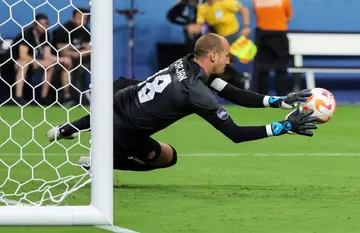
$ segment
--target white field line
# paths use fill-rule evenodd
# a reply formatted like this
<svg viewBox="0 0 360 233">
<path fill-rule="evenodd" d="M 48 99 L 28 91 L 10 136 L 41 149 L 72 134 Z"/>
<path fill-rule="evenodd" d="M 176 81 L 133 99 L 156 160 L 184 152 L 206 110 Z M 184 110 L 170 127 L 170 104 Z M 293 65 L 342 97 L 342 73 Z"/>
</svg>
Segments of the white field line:
<svg viewBox="0 0 360 233">
<path fill-rule="evenodd" d="M 347 156 L 360 156 L 360 153 L 322 153 L 324 154 L 318 153 L 278 153 L 280 154 L 272 153 L 240 153 L 236 154 L 212 153 L 184 153 L 179 156 L 204 156 L 223 157 L 250 156 L 261 156 L 259 157 L 268 156 L 281 156 L 285 157 L 290 156 L 318 156 L 323 157 L 332 156 L 336 157 Z M 140 233 L 129 229 L 124 228 L 117 226 L 96 226 L 96 227 L 110 231 L 116 233 Z M 0 153 L 0 156 L 17 156 L 20 154 L 12 153 Z M 31 153 L 26 154 L 22 154 L 25 156 L 40 156 L 43 154 Z M 47 156 L 60 156 L 65 154 L 55 153 L 48 153 Z M 6 199 L 2 199 L 11 204 L 17 204 L 17 202 L 12 200 Z M 71 156 L 80 156 L 84 154 L 68 154 Z"/>
<path fill-rule="evenodd" d="M 191 125 L 198 124 L 209 124 L 209 123 L 203 120 L 186 120 L 182 121 L 179 121 L 175 123 L 176 125 L 187 124 Z M 329 124 L 336 126 L 359 126 L 360 124 L 359 122 L 330 122 L 327 124 L 331 125 Z M 253 124 L 259 124 L 259 121 L 248 121 L 240 119 L 235 119 L 235 121 L 239 121 L 240 122 L 248 124 L 246 125 Z M 62 121 L 64 122 L 49 122 L 50 124 L 54 126 L 59 125 L 66 123 L 66 121 Z M 28 121 L 26 122 L 32 126 L 36 126 L 40 124 L 40 121 L 36 122 Z M 40 126 L 45 125 L 49 126 L 48 123 L 44 122 L 42 122 Z"/>
<path fill-rule="evenodd" d="M 337 126 L 343 126 L 347 127 L 354 126 L 360 126 L 360 123 L 358 122 L 330 122 L 326 125 Z M 175 123 L 177 125 L 200 125 L 205 124 L 209 125 L 209 123 L 205 121 L 180 121 Z M 238 119 L 232 119 L 239 124 L 254 125 L 261 125 L 262 123 L 258 121 L 255 122 Z"/>
<path fill-rule="evenodd" d="M 191 154 L 179 154 L 182 156 L 203 156 L 224 157 L 232 157 L 245 156 L 266 157 L 266 156 L 271 157 L 277 157 L 277 156 L 281 157 L 285 157 L 290 156 L 288 157 L 301 156 L 315 156 L 313 157 L 320 156 L 324 156 L 322 157 L 331 156 L 335 157 L 340 156 L 360 156 L 360 153 L 236 153 L 232 154 L 212 153 L 195 153 Z"/>
<path fill-rule="evenodd" d="M 116 233 L 140 233 L 129 229 L 128 229 L 117 226 L 95 226 L 95 227 L 103 229 Z M 19 202 L 21 203 L 16 202 L 16 201 L 4 198 L 1 198 L 1 201 L 5 202 L 11 205 L 15 205 L 19 204 L 21 205 L 28 206 L 27 204 L 23 203 Z"/>
<path fill-rule="evenodd" d="M 117 226 L 96 226 L 96 227 L 110 231 L 116 233 L 140 233 L 138 232 L 128 229 Z"/>
<path fill-rule="evenodd" d="M 330 156 L 334 157 L 341 156 L 360 156 L 360 153 L 181 153 L 180 156 L 197 157 L 201 156 L 212 157 L 234 157 L 245 156 L 266 157 L 264 156 L 273 157 L 277 156 L 281 157 L 292 156 L 292 157 L 297 156 L 324 156 L 322 157 Z M 41 153 L 23 153 L 22 156 L 43 156 L 43 154 Z M 3 156 L 18 156 L 21 154 L 17 153 L 0 153 L 0 157 Z M 64 153 L 46 153 L 45 156 L 62 156 L 67 155 Z M 69 153 L 68 155 L 72 157 L 73 156 L 82 156 L 87 155 L 84 153 Z"/>
</svg>

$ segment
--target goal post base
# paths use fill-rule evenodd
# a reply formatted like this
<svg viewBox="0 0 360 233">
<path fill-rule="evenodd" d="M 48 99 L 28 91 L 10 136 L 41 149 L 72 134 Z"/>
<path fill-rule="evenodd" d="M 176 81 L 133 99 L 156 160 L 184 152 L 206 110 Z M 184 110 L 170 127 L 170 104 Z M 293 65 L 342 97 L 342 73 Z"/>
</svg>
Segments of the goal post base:
<svg viewBox="0 0 360 233">
<path fill-rule="evenodd" d="M 65 226 L 80 225 L 87 225 L 91 226 L 96 225 L 112 225 L 112 220 L 109 221 L 96 207 L 89 205 L 91 206 L 6 206 L 0 207 L 0 225 L 9 225 L 13 226 L 15 225 L 42 226 L 46 225 L 50 226 L 59 225 Z"/>
</svg>

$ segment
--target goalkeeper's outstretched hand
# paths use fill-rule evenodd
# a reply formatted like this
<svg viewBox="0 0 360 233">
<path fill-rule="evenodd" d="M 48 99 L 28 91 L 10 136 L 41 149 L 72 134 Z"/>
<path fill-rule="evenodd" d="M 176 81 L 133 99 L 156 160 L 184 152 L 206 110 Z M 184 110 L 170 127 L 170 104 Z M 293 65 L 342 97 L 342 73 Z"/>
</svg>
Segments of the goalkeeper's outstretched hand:
<svg viewBox="0 0 360 233">
<path fill-rule="evenodd" d="M 281 135 L 287 133 L 295 133 L 300 135 L 309 136 L 309 137 L 313 136 L 313 132 L 311 130 L 317 129 L 317 125 L 316 125 L 312 123 L 316 121 L 316 117 L 310 117 L 310 116 L 313 112 L 313 110 L 305 111 L 300 112 L 300 109 L 296 109 L 287 116 L 285 120 L 279 122 L 275 122 L 271 124 L 272 135 L 276 136 Z"/>
<path fill-rule="evenodd" d="M 296 105 L 298 103 L 302 102 L 306 102 L 310 96 L 312 96 L 311 90 L 309 89 L 299 91 L 290 93 L 286 96 L 282 97 L 278 97 L 272 96 L 269 98 L 269 103 L 271 107 L 286 109 L 293 109 Z"/>
</svg>

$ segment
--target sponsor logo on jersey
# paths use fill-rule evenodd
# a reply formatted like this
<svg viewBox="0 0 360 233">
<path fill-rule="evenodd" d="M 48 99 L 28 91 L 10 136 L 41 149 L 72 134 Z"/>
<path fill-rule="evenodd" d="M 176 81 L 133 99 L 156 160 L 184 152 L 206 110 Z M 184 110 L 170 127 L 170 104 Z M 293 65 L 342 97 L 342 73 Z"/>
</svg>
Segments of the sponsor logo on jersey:
<svg viewBox="0 0 360 233">
<path fill-rule="evenodd" d="M 229 118 L 229 114 L 227 112 L 225 108 L 221 107 L 217 110 L 217 115 L 219 119 L 223 120 L 227 120 Z"/>
<path fill-rule="evenodd" d="M 148 155 L 148 157 L 147 155 L 148 160 L 152 160 L 156 155 L 155 151 L 151 151 Z"/>
</svg>

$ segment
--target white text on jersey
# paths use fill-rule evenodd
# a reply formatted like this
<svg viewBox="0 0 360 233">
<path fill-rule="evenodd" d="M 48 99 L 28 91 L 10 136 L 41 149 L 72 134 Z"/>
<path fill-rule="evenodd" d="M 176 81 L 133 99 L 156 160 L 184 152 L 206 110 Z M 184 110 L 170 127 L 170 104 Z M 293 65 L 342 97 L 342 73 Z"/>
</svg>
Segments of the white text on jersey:
<svg viewBox="0 0 360 233">
<path fill-rule="evenodd" d="M 187 78 L 187 76 L 185 72 L 182 59 L 180 59 L 176 61 L 174 65 L 176 70 L 177 77 L 179 81 L 180 82 L 185 79 Z"/>
</svg>

